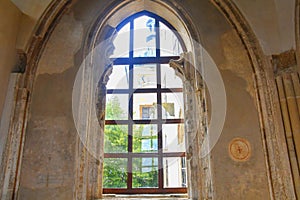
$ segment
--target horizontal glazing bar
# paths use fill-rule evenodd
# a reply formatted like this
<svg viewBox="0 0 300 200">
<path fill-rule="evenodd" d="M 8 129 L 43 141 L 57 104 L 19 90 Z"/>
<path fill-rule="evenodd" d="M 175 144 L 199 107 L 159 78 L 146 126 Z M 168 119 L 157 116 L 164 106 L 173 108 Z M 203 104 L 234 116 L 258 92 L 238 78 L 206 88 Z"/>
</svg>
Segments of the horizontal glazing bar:
<svg viewBox="0 0 300 200">
<path fill-rule="evenodd" d="M 160 93 L 170 93 L 177 92 L 181 92 L 184 90 L 181 88 L 160 88 L 162 89 L 152 88 L 145 88 L 143 89 L 133 89 L 132 93 L 154 93 L 158 92 L 159 89 L 162 92 Z M 128 89 L 108 89 L 107 92 L 107 94 L 129 94 L 130 92 L 130 90 Z"/>
<path fill-rule="evenodd" d="M 165 158 L 168 157 L 185 157 L 185 152 L 181 152 L 163 153 L 162 154 L 156 153 L 132 153 L 128 152 L 130 153 L 105 153 L 104 157 L 107 158 L 121 158 L 138 157 L 157 157 L 161 156 Z"/>
<path fill-rule="evenodd" d="M 184 123 L 184 120 L 182 119 L 171 119 L 159 120 L 155 119 L 153 120 L 107 120 L 105 121 L 105 125 L 126 125 L 130 123 L 135 124 L 173 124 Z"/>
<path fill-rule="evenodd" d="M 109 189 L 104 188 L 103 191 L 103 193 L 110 194 L 117 194 L 115 193 L 122 194 L 160 194 L 177 193 L 185 193 L 187 192 L 187 188 L 165 188 L 161 189 L 155 188 L 146 188 L 128 189 L 123 189 L 119 188 Z"/>
<path fill-rule="evenodd" d="M 143 57 L 125 58 L 112 58 L 110 59 L 112 64 L 116 65 L 120 65 L 137 64 L 152 64 L 150 63 L 167 64 L 171 59 L 176 60 L 177 60 L 181 57 L 177 56 L 170 56 L 166 57 L 159 57 L 161 58 L 153 57 Z"/>
</svg>

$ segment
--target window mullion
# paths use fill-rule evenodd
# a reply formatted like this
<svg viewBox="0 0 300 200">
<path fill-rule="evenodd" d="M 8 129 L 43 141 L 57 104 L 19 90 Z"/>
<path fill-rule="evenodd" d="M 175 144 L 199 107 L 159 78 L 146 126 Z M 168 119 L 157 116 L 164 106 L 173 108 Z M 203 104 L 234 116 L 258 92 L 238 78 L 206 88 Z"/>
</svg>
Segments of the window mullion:
<svg viewBox="0 0 300 200">
<path fill-rule="evenodd" d="M 130 45 L 129 49 L 130 47 L 129 52 L 129 59 L 130 61 L 133 57 L 133 48 L 134 34 L 134 24 L 132 19 L 130 22 Z"/>
<path fill-rule="evenodd" d="M 158 157 L 158 185 L 159 189 L 163 189 L 163 176 L 164 178 L 163 171 L 163 154 L 162 127 L 162 108 L 161 89 L 161 68 L 160 64 L 157 64 L 157 101 L 158 125 L 157 123 L 158 129 L 158 152 L 159 156 Z M 155 19 L 156 37 L 156 56 L 157 60 L 160 60 L 160 43 L 159 24 L 159 20 L 157 19 Z"/>
<path fill-rule="evenodd" d="M 158 170 L 159 176 L 159 188 L 162 189 L 163 187 L 163 150 L 162 131 L 162 107 L 161 92 L 160 73 L 160 66 L 161 65 L 157 64 L 157 75 L 158 79 L 157 100 L 157 108 L 158 118 L 157 122 L 158 132 L 158 155 L 159 153 L 158 162 L 158 166 L 159 172 Z"/>
<path fill-rule="evenodd" d="M 133 116 L 133 66 L 132 62 L 133 56 L 133 49 L 134 31 L 134 27 L 133 18 L 130 22 L 130 44 L 129 61 L 130 65 L 129 66 L 129 97 L 128 123 L 128 162 L 127 171 L 128 175 L 127 180 L 127 189 L 132 189 L 132 152 L 133 146 L 132 148 L 133 140 L 133 120 L 132 122 Z"/>
<path fill-rule="evenodd" d="M 156 38 L 156 57 L 159 58 L 160 58 L 160 39 L 159 24 L 159 20 L 157 19 L 155 19 L 155 24 Z"/>
</svg>

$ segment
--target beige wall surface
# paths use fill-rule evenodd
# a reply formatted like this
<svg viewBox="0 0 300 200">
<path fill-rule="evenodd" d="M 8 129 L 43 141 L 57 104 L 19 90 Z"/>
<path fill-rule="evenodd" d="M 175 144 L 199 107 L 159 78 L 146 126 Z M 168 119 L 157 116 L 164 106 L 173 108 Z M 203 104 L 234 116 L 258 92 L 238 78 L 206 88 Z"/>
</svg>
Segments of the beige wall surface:
<svg viewBox="0 0 300 200">
<path fill-rule="evenodd" d="M 36 20 L 38 20 L 41 16 L 51 1 L 52 0 L 11 0 L 19 9 L 22 13 Z"/>
<path fill-rule="evenodd" d="M 0 118 L 2 112 L 5 99 L 6 95 L 6 91 L 8 86 L 9 75 L 14 66 L 16 59 L 16 50 L 15 48 L 18 31 L 19 23 L 21 14 L 20 12 L 11 1 L 7 0 L 1 0 L 0 3 Z"/>
</svg>

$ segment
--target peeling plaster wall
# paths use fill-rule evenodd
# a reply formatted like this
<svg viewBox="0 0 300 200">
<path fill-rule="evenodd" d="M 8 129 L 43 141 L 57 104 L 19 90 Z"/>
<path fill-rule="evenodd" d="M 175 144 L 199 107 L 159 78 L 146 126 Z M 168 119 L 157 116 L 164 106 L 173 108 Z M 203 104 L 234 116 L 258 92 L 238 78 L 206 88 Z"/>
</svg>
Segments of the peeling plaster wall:
<svg viewBox="0 0 300 200">
<path fill-rule="evenodd" d="M 250 24 L 259 40 L 264 52 L 268 55 L 277 54 L 295 47 L 295 33 L 294 16 L 295 0 L 255 0 L 251 1 L 245 0 L 232 0 L 236 4 Z M 21 24 L 21 31 L 19 34 L 18 43 L 17 43 L 20 48 L 25 48 L 30 37 L 29 36 L 42 14 L 50 3 L 52 0 L 45 0 L 41 1 L 37 0 L 11 0 L 19 9 L 23 14 L 23 18 Z M 188 4 L 193 3 L 193 0 L 185 2 Z M 88 5 L 82 4 L 83 8 Z"/>
<path fill-rule="evenodd" d="M 36 80 L 35 93 L 33 97 L 31 115 L 26 134 L 24 154 L 21 175 L 20 190 L 19 195 L 20 199 L 72 199 L 72 194 L 74 179 L 74 170 L 76 131 L 73 124 L 71 107 L 72 81 L 76 72 L 74 67 L 62 73 L 39 75 Z"/>
<path fill-rule="evenodd" d="M 213 150 L 214 179 L 216 186 L 216 195 L 217 199 L 270 199 L 267 183 L 267 172 L 265 164 L 263 145 L 261 138 L 261 133 L 259 125 L 259 118 L 257 110 L 254 77 L 250 62 L 247 56 L 247 53 L 237 35 L 233 30 L 221 36 L 223 52 L 225 57 L 224 61 L 220 66 L 221 73 L 225 84 L 227 99 L 227 113 L 224 128 L 221 136 L 217 144 Z M 243 138 L 249 141 L 251 149 L 251 155 L 249 160 L 240 162 L 232 160 L 229 155 L 228 148 L 230 142 L 235 138 Z"/>
<path fill-rule="evenodd" d="M 73 120 L 72 107 L 72 92 L 75 76 L 78 69 L 75 65 L 75 55 L 80 48 L 83 38 L 83 28 L 80 22 L 75 20 L 72 13 L 69 13 L 64 16 L 56 27 L 47 44 L 39 63 L 31 105 L 30 117 L 26 134 L 24 155 L 21 173 L 20 199 L 72 199 L 74 179 L 75 147 L 77 136 Z"/>
<path fill-rule="evenodd" d="M 74 180 L 74 169 L 76 157 L 75 152 L 75 144 L 77 137 L 72 114 L 72 89 L 75 77 L 80 63 L 78 62 L 82 45 L 89 26 L 97 13 L 101 13 L 110 1 L 78 1 L 63 17 L 56 27 L 49 40 L 39 63 L 30 109 L 30 113 L 25 142 L 25 147 L 21 174 L 20 191 L 19 195 L 20 199 L 72 199 Z M 212 4 L 207 1 L 191 0 L 180 2 L 190 15 L 201 35 L 201 39 L 204 47 L 212 57 L 219 68 L 224 81 L 227 97 L 227 113 L 224 130 L 212 152 L 212 166 L 214 194 L 217 199 L 270 199 L 268 188 L 267 173 L 262 145 L 258 114 L 254 90 L 253 72 L 245 48 L 233 28 Z M 248 161 L 238 162 L 231 159 L 228 152 L 229 142 L 236 137 L 246 138 L 252 147 L 251 156 Z"/>
<path fill-rule="evenodd" d="M 226 121 L 221 136 L 218 141 L 212 152 L 214 182 L 216 187 L 216 199 L 243 199 L 247 200 L 258 199 L 270 199 L 268 188 L 268 184 L 266 167 L 264 161 L 264 153 L 262 145 L 261 136 L 257 111 L 253 99 L 246 90 L 247 85 L 246 81 L 239 77 L 232 71 L 227 70 L 222 72 L 225 83 L 227 99 L 228 100 Z M 235 138 L 243 138 L 249 141 L 251 148 L 251 155 L 249 160 L 240 162 L 231 159 L 229 155 L 228 148 L 230 142 Z"/>
<path fill-rule="evenodd" d="M 212 169 L 214 185 L 214 194 L 216 199 L 270 199 L 268 186 L 267 171 L 265 164 L 263 145 L 261 136 L 255 91 L 255 86 L 252 67 L 246 50 L 240 39 L 234 29 L 229 25 L 227 21 L 210 3 L 203 1 L 188 1 L 185 5 L 193 20 L 200 32 L 203 45 L 217 65 L 220 71 L 225 85 L 227 100 L 227 110 L 224 128 L 220 137 L 212 152 Z M 252 149 L 249 160 L 241 162 L 235 161 L 229 156 L 228 147 L 232 139 L 239 137 L 248 140 Z"/>
<path fill-rule="evenodd" d="M 70 67 L 74 66 L 74 56 L 79 49 L 81 45 L 81 41 L 83 37 L 83 28 L 80 22 L 76 21 L 71 13 L 70 15 L 66 15 L 60 22 L 57 26 L 51 37 L 51 42 L 49 42 L 45 48 L 44 53 L 40 61 L 39 66 L 37 73 L 40 74 L 50 74 L 61 73 L 65 71 Z"/>
</svg>

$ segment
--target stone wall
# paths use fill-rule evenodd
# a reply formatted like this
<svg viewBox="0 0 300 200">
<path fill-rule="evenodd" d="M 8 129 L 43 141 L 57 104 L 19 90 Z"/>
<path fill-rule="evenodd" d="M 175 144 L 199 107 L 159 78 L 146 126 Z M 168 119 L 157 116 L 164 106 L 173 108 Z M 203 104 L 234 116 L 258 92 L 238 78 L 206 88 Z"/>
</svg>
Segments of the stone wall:
<svg viewBox="0 0 300 200">
<path fill-rule="evenodd" d="M 300 179 L 299 170 L 300 162 L 299 158 L 300 152 L 300 102 L 300 83 L 299 72 L 297 71 L 296 58 L 295 51 L 291 50 L 281 54 L 272 56 L 272 59 L 274 67 L 275 77 L 279 100 L 280 100 L 280 104 L 282 119 L 284 126 L 285 133 L 285 137 L 288 148 L 288 152 L 293 176 L 293 180 L 295 187 L 296 192 L 298 199 L 300 196 Z"/>
</svg>

